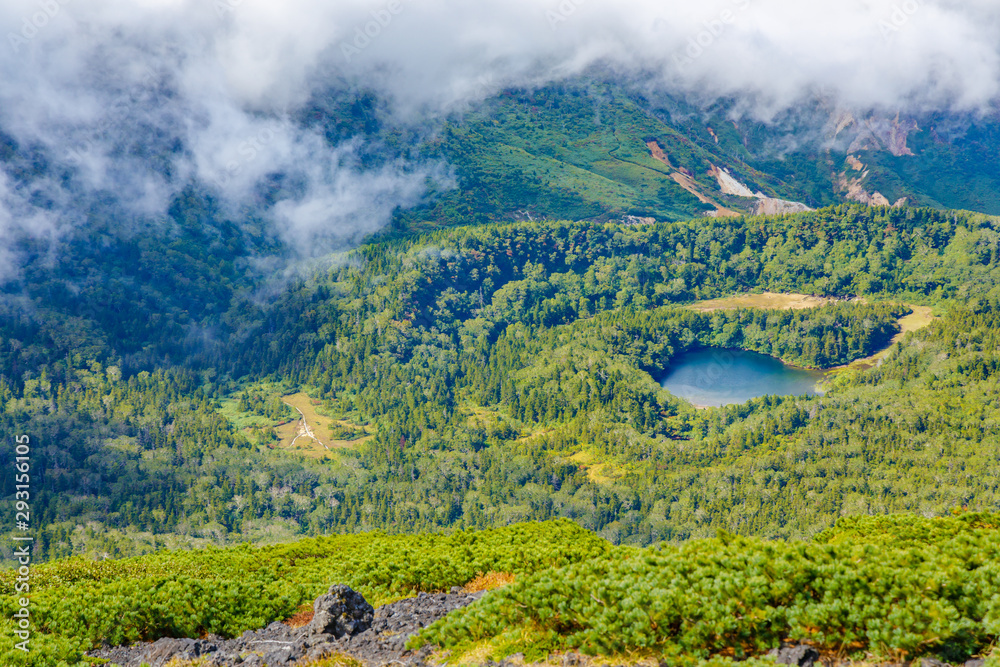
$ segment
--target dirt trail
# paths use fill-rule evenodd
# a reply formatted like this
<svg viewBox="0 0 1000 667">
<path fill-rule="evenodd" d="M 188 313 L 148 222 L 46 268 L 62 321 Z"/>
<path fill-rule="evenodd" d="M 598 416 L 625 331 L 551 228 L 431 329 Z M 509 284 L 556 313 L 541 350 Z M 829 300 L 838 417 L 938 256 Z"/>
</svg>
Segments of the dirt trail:
<svg viewBox="0 0 1000 667">
<path fill-rule="evenodd" d="M 289 446 L 294 446 L 295 442 L 301 437 L 309 438 L 321 445 L 329 451 L 331 449 L 318 438 L 310 428 L 305 415 L 302 410 L 288 402 L 283 400 L 283 402 L 293 408 L 299 413 L 301 418 L 299 424 L 297 434 Z"/>
<path fill-rule="evenodd" d="M 675 169 L 670 162 L 668 157 L 656 141 L 651 141 L 646 144 L 654 158 L 664 163 L 669 169 Z"/>
<path fill-rule="evenodd" d="M 833 368 L 831 371 L 840 371 L 846 369 L 853 369 L 862 370 L 876 366 L 887 356 L 895 344 L 901 342 L 907 333 L 920 330 L 931 324 L 935 319 L 931 307 L 906 304 L 913 312 L 909 315 L 905 316 L 899 320 L 900 332 L 894 336 L 885 348 L 866 358 L 858 359 L 846 365 Z"/>
</svg>

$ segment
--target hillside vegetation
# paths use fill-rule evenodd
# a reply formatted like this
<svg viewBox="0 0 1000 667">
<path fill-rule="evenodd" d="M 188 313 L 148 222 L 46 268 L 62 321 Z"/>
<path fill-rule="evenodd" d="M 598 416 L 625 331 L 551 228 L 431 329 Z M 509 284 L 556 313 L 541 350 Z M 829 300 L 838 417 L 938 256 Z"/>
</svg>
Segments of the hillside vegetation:
<svg viewBox="0 0 1000 667">
<path fill-rule="evenodd" d="M 209 368 L 193 364 L 144 371 L 130 357 L 105 347 L 85 353 L 56 329 L 71 322 L 50 318 L 23 328 L 7 326 L 0 349 L 0 395 L 5 433 L 31 422 L 37 495 L 33 499 L 40 557 L 79 553 L 129 555 L 168 545 L 287 540 L 303 534 L 380 529 L 397 532 L 484 527 L 563 516 L 618 542 L 639 544 L 712 535 L 719 527 L 744 536 L 810 536 L 845 514 L 903 511 L 939 514 L 955 506 L 992 510 L 998 503 L 997 333 L 1000 329 L 998 231 L 995 219 L 972 214 L 846 206 L 793 216 L 642 225 L 544 222 L 457 229 L 417 239 L 366 244 L 329 270 L 288 288 L 268 307 L 241 300 L 223 316 L 228 343 Z M 656 381 L 674 355 L 696 346 L 746 347 L 807 366 L 834 366 L 871 355 L 897 334 L 896 319 L 910 311 L 899 303 L 933 304 L 942 317 L 894 345 L 877 368 L 841 372 L 823 397 L 767 397 L 739 406 L 701 412 L 664 392 Z M 347 444 L 319 460 L 279 449 L 280 436 L 266 425 L 289 418 L 276 400 L 301 389 L 322 403 L 315 408 L 343 427 Z M 794 311 L 736 310 L 699 314 L 681 306 L 695 301 L 763 289 L 867 300 Z M 12 498 L 12 478 L 3 479 L 3 495 Z"/>
<path fill-rule="evenodd" d="M 436 642 L 449 652 L 438 655 L 459 662 L 472 649 L 482 659 L 524 652 L 526 659 L 541 659 L 553 651 L 579 650 L 596 655 L 664 658 L 682 665 L 704 660 L 761 656 L 784 640 L 807 641 L 825 652 L 847 658 L 907 660 L 930 655 L 956 662 L 990 651 L 1000 632 L 1000 514 L 964 514 L 954 518 L 927 519 L 905 516 L 845 519 L 807 543 L 769 542 L 722 533 L 717 538 L 643 549 L 615 546 L 567 521 L 527 524 L 480 532 L 395 537 L 378 534 L 317 538 L 287 545 L 163 553 L 115 562 L 61 560 L 36 568 L 33 612 L 41 632 L 28 656 L 10 650 L 0 656 L 4 665 L 80 665 L 82 652 L 100 644 L 170 636 L 196 637 L 208 631 L 230 637 L 290 616 L 334 583 L 348 583 L 377 605 L 422 591 L 435 591 L 467 583 L 486 571 L 514 574 L 514 582 L 428 628 L 413 644 Z M 13 575 L 0 579 L 1 629 L 9 636 Z"/>
<path fill-rule="evenodd" d="M 750 212 L 759 199 L 723 194 L 717 175 L 722 168 L 751 192 L 819 208 L 848 201 L 850 183 L 865 195 L 882 194 L 890 203 L 905 200 L 909 205 L 971 210 L 1000 215 L 1000 185 L 993 158 L 1000 130 L 995 118 L 948 118 L 931 115 L 910 119 L 852 117 L 847 124 L 843 111 L 818 105 L 793 110 L 766 124 L 744 116 L 745 110 L 723 101 L 706 108 L 676 97 L 649 95 L 651 90 L 589 78 L 528 90 L 506 90 L 455 119 L 418 150 L 428 157 L 443 158 L 456 167 L 459 188 L 441 193 L 431 204 L 397 214 L 392 233 L 425 231 L 434 227 L 502 222 L 517 219 L 620 219 L 627 215 L 677 221 L 712 213 Z M 396 147 L 398 139 L 389 127 L 381 127 L 370 136 L 391 135 L 385 144 Z M 895 155 L 889 144 L 901 139 L 909 154 Z M 379 118 L 377 105 L 367 109 L 366 118 Z M 876 139 L 870 127 L 880 128 Z"/>
<path fill-rule="evenodd" d="M 415 642 L 434 641 L 460 655 L 462 650 L 485 642 L 499 655 L 524 651 L 527 657 L 544 655 L 547 651 L 575 649 L 597 655 L 652 654 L 682 664 L 720 654 L 742 659 L 763 654 L 783 641 L 805 641 L 831 656 L 867 660 L 907 660 L 930 655 L 956 664 L 993 646 L 1000 631 L 1000 570 L 997 514 L 972 514 L 944 520 L 896 516 L 845 519 L 810 543 L 769 542 L 722 533 L 716 539 L 691 541 L 682 546 L 623 551 L 531 575 L 436 623 Z"/>
</svg>

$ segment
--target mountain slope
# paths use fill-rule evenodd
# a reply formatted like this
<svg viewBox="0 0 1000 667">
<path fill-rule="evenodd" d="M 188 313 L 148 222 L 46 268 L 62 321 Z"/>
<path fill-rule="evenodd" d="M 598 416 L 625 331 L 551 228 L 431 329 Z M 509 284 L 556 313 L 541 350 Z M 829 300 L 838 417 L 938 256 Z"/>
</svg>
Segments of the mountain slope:
<svg viewBox="0 0 1000 667">
<path fill-rule="evenodd" d="M 764 123 L 740 113 L 735 103 L 719 103 L 706 107 L 663 95 L 648 97 L 630 84 L 596 83 L 591 79 L 533 90 L 508 91 L 454 120 L 432 146 L 457 167 L 460 187 L 432 207 L 400 216 L 413 225 L 430 219 L 444 225 L 455 219 L 474 221 L 552 217 L 560 219 L 642 217 L 671 221 L 705 214 L 754 211 L 760 196 L 818 207 L 850 201 L 893 203 L 964 209 L 1000 214 L 1000 170 L 994 157 L 1000 123 L 996 118 L 934 115 L 887 118 L 875 111 L 853 114 L 817 103 Z"/>
<path fill-rule="evenodd" d="M 54 355 L 35 372 L 4 378 L 4 430 L 9 433 L 30 422 L 39 477 L 40 551 L 51 558 L 75 552 L 139 553 L 163 544 L 289 539 L 296 534 L 381 529 L 397 531 L 486 526 L 566 515 L 616 541 L 642 543 L 710 534 L 717 528 L 767 536 L 810 535 L 846 512 L 903 510 L 939 513 L 959 504 L 988 509 L 997 502 L 991 479 L 996 441 L 994 333 L 998 287 L 997 221 L 982 215 L 854 206 L 776 218 L 731 218 L 663 224 L 523 223 L 441 231 L 424 238 L 368 244 L 331 269 L 290 287 L 268 307 L 241 300 L 224 317 L 232 333 L 212 369 L 147 373 L 80 357 Z M 943 319 L 897 344 L 879 368 L 845 372 L 823 398 L 762 398 L 743 406 L 701 412 L 662 391 L 656 381 L 673 356 L 696 345 L 742 346 L 812 366 L 838 365 L 869 355 L 893 337 L 897 318 L 909 310 L 898 301 L 935 304 Z M 695 300 L 754 289 L 868 297 L 874 304 L 845 303 L 792 313 L 696 313 L 681 307 Z M 289 417 L 266 406 L 301 388 L 344 438 L 339 447 L 320 454 L 287 448 L 278 432 Z M 10 329 L 5 368 L 15 368 L 28 344 Z"/>
</svg>

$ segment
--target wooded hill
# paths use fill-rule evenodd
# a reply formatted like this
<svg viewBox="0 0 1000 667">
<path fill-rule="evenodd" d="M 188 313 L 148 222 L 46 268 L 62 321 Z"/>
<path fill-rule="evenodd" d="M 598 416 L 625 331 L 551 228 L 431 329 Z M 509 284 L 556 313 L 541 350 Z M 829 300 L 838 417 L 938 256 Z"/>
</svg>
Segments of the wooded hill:
<svg viewBox="0 0 1000 667">
<path fill-rule="evenodd" d="M 416 238 L 376 241 L 338 258 L 331 268 L 289 286 L 266 304 L 231 290 L 224 313 L 203 312 L 199 327 L 212 336 L 178 345 L 172 327 L 149 327 L 118 337 L 113 312 L 94 309 L 86 317 L 53 308 L 33 317 L 5 318 L 0 349 L 4 433 L 32 430 L 39 554 L 48 558 L 76 553 L 127 555 L 166 545 L 285 540 L 301 535 L 374 529 L 402 532 L 495 526 L 525 520 L 568 517 L 616 542 L 640 544 L 712 535 L 719 527 L 745 536 L 810 536 L 845 514 L 900 511 L 938 515 L 958 506 L 997 507 L 999 224 L 989 216 L 957 212 L 842 206 L 794 216 L 737 218 L 634 226 L 588 222 L 546 222 L 460 228 Z M 760 398 L 745 405 L 701 412 L 661 390 L 656 380 L 676 353 L 702 345 L 742 346 L 810 366 L 838 365 L 871 354 L 890 340 L 907 302 L 933 305 L 942 317 L 905 339 L 874 370 L 842 372 L 822 398 Z M 318 408 L 351 430 L 374 433 L 319 459 L 280 449 L 271 427 L 244 428 L 247 419 L 285 421 L 275 398 L 301 389 L 322 402 Z M 863 299 L 799 312 L 732 311 L 703 314 L 682 307 L 696 300 L 761 289 Z M 169 313 L 183 313 L 183 294 L 159 286 Z"/>
</svg>

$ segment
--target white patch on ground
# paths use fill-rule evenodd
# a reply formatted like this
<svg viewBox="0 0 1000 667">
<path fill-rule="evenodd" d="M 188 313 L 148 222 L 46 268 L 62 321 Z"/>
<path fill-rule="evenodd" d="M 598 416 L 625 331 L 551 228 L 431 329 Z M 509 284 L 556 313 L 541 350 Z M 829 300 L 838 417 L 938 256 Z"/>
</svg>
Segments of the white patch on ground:
<svg viewBox="0 0 1000 667">
<path fill-rule="evenodd" d="M 752 192 L 746 185 L 736 180 L 725 168 L 718 168 L 713 166 L 713 173 L 717 180 L 721 191 L 725 194 L 743 197 L 754 198 L 763 198 L 764 194 Z"/>
<path fill-rule="evenodd" d="M 814 210 L 803 203 L 779 199 L 763 197 L 750 208 L 753 215 L 779 215 L 806 212 Z"/>
<path fill-rule="evenodd" d="M 734 178 L 725 168 L 718 168 L 713 165 L 713 174 L 717 179 L 721 191 L 725 194 L 748 198 L 755 198 L 760 200 L 751 205 L 751 215 L 778 215 L 805 212 L 814 210 L 803 203 L 768 197 L 759 191 L 755 193 L 748 187 Z"/>
</svg>

